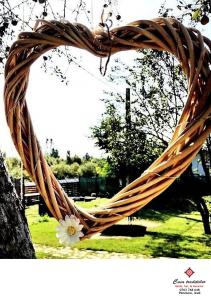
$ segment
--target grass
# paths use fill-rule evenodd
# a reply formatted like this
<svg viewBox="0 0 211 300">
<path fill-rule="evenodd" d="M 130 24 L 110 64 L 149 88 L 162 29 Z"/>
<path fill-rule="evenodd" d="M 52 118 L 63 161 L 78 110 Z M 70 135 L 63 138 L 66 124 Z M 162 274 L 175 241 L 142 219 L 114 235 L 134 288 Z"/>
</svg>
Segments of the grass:
<svg viewBox="0 0 211 300">
<path fill-rule="evenodd" d="M 155 211 L 147 209 L 143 209 L 140 213 L 140 223 L 143 225 L 147 225 L 147 232 L 144 237 L 127 239 L 123 238 L 108 238 L 104 239 L 102 238 L 86 240 L 80 242 L 73 247 L 80 249 L 101 250 L 111 252 L 116 252 L 140 254 L 147 258 L 165 257 L 184 258 L 211 258 L 210 248 L 211 244 L 211 238 L 208 236 L 203 234 L 203 225 L 201 221 L 200 214 L 197 212 L 187 213 L 167 211 Z M 62 247 L 55 235 L 55 228 L 58 224 L 57 221 L 52 218 L 38 216 L 38 206 L 30 206 L 26 211 L 33 242 L 39 245 L 55 247 L 55 248 Z M 80 202 L 79 204 L 85 208 L 89 208 L 100 205 L 106 201 L 106 199 L 97 199 L 90 202 Z M 55 258 L 55 255 L 47 254 L 40 251 L 36 254 L 40 258 Z"/>
<path fill-rule="evenodd" d="M 85 202 L 87 201 L 76 201 L 76 203 L 77 205 L 87 209 L 90 209 L 101 206 L 107 202 L 108 202 L 108 199 L 106 198 L 96 198 L 96 200 L 89 201 Z"/>
</svg>

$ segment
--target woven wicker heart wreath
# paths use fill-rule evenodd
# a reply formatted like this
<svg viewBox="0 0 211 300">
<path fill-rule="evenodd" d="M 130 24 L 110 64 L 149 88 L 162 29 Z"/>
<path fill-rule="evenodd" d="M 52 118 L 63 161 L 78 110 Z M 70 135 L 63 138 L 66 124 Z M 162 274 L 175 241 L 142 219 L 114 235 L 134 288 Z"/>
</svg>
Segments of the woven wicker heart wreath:
<svg viewBox="0 0 211 300">
<path fill-rule="evenodd" d="M 200 149 L 211 130 L 211 41 L 205 37 L 196 29 L 184 27 L 181 23 L 174 19 L 166 18 L 159 18 L 152 20 L 142 20 L 134 22 L 122 27 L 112 29 L 109 33 L 103 29 L 92 32 L 80 23 L 72 24 L 68 22 L 46 21 L 39 21 L 33 32 L 24 32 L 20 34 L 17 41 L 12 45 L 5 69 L 5 89 L 4 93 L 6 117 L 16 149 L 19 153 L 25 168 L 37 185 L 39 191 L 54 217 L 62 222 L 69 216 L 75 216 L 83 226 L 83 233 L 85 238 L 102 231 L 113 224 L 139 210 L 161 193 L 178 177 L 184 172 Z M 88 211 L 76 206 L 73 201 L 67 196 L 54 176 L 44 157 L 34 131 L 25 97 L 29 76 L 30 67 L 41 55 L 49 50 L 62 45 L 74 46 L 86 50 L 99 57 L 106 57 L 117 52 L 122 51 L 150 48 L 171 53 L 178 59 L 188 80 L 188 96 L 184 110 L 167 149 L 141 176 L 117 193 L 104 207 Z"/>
</svg>

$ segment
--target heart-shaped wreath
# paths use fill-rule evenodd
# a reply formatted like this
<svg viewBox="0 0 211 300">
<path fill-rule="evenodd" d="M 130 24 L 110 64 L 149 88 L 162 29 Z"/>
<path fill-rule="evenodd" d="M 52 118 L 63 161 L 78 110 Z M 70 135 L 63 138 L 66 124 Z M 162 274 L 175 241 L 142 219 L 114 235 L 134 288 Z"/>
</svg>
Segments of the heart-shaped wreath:
<svg viewBox="0 0 211 300">
<path fill-rule="evenodd" d="M 63 231 L 78 240 L 79 238 L 83 239 L 99 232 L 139 210 L 154 198 L 160 194 L 178 178 L 187 168 L 203 144 L 211 130 L 211 41 L 194 28 L 187 28 L 174 18 L 158 18 L 151 20 L 140 20 L 121 27 L 115 28 L 109 31 L 103 29 L 93 32 L 83 25 L 66 22 L 50 21 L 38 21 L 33 32 L 24 32 L 20 34 L 17 41 L 12 45 L 5 69 L 5 88 L 4 92 L 6 117 L 13 141 L 26 169 L 37 185 L 39 191 L 53 216 L 60 221 Z M 86 50 L 99 57 L 106 57 L 120 51 L 135 50 L 148 48 L 169 52 L 177 58 L 188 80 L 188 95 L 185 107 L 168 147 L 163 153 L 141 176 L 117 193 L 104 207 L 93 210 L 85 210 L 77 206 L 66 194 L 53 174 L 45 159 L 35 134 L 25 98 L 28 83 L 30 67 L 41 55 L 49 50 L 62 45 L 73 46 Z M 64 233 L 63 242 L 67 241 Z"/>
</svg>

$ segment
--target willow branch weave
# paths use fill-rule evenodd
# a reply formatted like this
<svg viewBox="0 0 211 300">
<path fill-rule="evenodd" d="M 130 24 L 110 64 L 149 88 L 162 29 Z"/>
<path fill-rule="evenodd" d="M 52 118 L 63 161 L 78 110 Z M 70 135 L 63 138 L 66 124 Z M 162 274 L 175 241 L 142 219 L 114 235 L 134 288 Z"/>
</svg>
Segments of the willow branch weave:
<svg viewBox="0 0 211 300">
<path fill-rule="evenodd" d="M 84 238 L 88 237 L 95 233 L 99 232 L 139 210 L 170 186 L 187 168 L 200 149 L 211 130 L 211 41 L 194 28 L 187 28 L 175 19 L 167 18 L 158 18 L 151 20 L 140 20 L 121 27 L 115 28 L 108 32 L 102 29 L 92 32 L 86 27 L 78 23 L 72 24 L 68 22 L 48 21 L 38 21 L 33 32 L 25 32 L 21 33 L 10 49 L 10 53 L 5 68 L 5 88 L 4 93 L 6 117 L 13 141 L 26 169 L 37 186 L 50 211 L 57 220 L 64 219 L 66 215 L 74 214 L 83 225 Z M 148 48 L 169 52 L 177 58 L 188 80 L 188 95 L 186 105 L 167 149 L 141 176 L 117 193 L 104 207 L 93 210 L 85 210 L 77 206 L 66 194 L 53 174 L 45 159 L 35 134 L 25 98 L 29 77 L 29 71 L 32 64 L 45 52 L 62 45 L 71 46 L 86 50 L 99 57 L 105 57 L 121 51 L 144 49 Z"/>
</svg>

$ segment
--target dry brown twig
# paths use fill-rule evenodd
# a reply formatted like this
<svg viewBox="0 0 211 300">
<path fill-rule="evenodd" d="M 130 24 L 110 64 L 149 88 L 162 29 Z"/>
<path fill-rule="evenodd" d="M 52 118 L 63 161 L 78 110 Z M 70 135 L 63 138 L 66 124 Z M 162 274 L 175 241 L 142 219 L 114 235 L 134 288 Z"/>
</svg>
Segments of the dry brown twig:
<svg viewBox="0 0 211 300">
<path fill-rule="evenodd" d="M 4 93 L 6 117 L 13 141 L 26 169 L 37 186 L 50 211 L 57 220 L 63 219 L 67 215 L 74 214 L 84 226 L 83 230 L 85 238 L 102 231 L 113 224 L 139 210 L 161 193 L 177 178 L 185 171 L 205 141 L 211 130 L 211 41 L 207 38 L 202 36 L 198 30 L 191 28 L 187 28 L 175 19 L 165 18 L 159 18 L 152 20 L 142 20 L 134 22 L 122 27 L 111 29 L 108 33 L 102 29 L 92 33 L 88 28 L 78 23 L 72 24 L 68 22 L 48 21 L 39 21 L 33 32 L 25 32 L 21 33 L 10 49 L 10 53 L 5 68 L 5 88 Z M 168 147 L 164 152 L 142 175 L 119 192 L 104 207 L 89 211 L 77 207 L 73 201 L 69 199 L 53 174 L 44 157 L 34 131 L 25 97 L 28 82 L 30 66 L 42 55 L 49 50 L 62 45 L 72 46 L 84 49 L 101 58 L 122 51 L 151 48 L 162 51 L 167 51 L 176 57 L 180 63 L 188 81 L 188 95 L 185 107 Z"/>
</svg>

